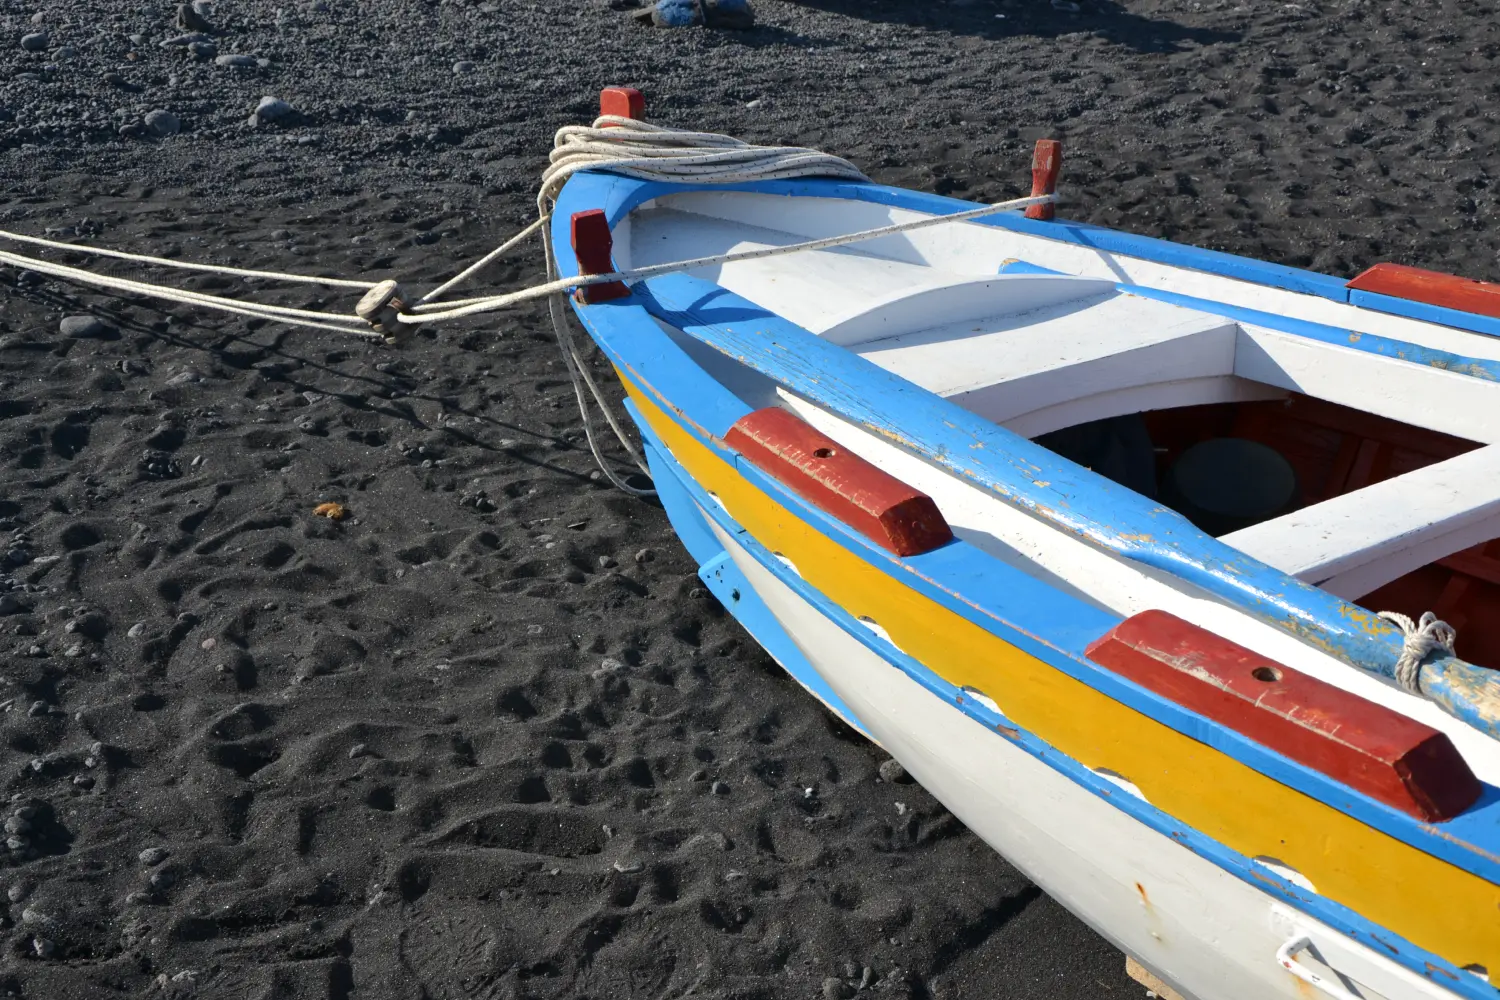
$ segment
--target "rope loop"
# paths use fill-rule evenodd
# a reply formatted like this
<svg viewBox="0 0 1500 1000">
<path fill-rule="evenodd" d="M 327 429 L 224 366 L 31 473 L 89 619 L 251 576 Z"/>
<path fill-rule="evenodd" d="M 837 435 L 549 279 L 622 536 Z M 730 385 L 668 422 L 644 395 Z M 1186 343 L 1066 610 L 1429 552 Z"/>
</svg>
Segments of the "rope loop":
<svg viewBox="0 0 1500 1000">
<path fill-rule="evenodd" d="M 1403 648 L 1395 667 L 1394 675 L 1399 686 L 1412 694 L 1421 695 L 1420 670 L 1425 657 L 1438 650 L 1455 656 L 1456 630 L 1447 623 L 1438 619 L 1433 612 L 1425 612 L 1415 624 L 1410 617 L 1398 612 L 1383 611 L 1378 613 L 1379 617 L 1397 626 L 1403 634 Z"/>
</svg>

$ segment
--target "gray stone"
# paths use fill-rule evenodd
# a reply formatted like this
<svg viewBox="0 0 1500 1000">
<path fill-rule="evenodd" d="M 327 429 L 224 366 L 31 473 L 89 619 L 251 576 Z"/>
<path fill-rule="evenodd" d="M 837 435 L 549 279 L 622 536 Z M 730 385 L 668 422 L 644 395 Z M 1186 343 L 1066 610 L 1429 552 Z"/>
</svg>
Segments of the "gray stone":
<svg viewBox="0 0 1500 1000">
<path fill-rule="evenodd" d="M 28 609 L 16 595 L 9 593 L 2 593 L 0 597 L 0 616 L 7 616 L 22 613 Z"/>
<path fill-rule="evenodd" d="M 904 767 L 896 759 L 888 759 L 880 764 L 878 770 L 880 777 L 885 781 L 891 783 L 907 783 L 911 780 Z"/>
<path fill-rule="evenodd" d="M 67 61 L 73 59 L 76 55 L 76 50 L 71 46 L 61 46 L 53 52 L 53 58 L 62 61 Z"/>
<path fill-rule="evenodd" d="M 206 60 L 214 58 L 218 53 L 217 45 L 211 42 L 196 41 L 189 44 L 188 49 L 193 56 L 201 60 Z"/>
<path fill-rule="evenodd" d="M 212 37 L 200 32 L 195 32 L 174 36 L 166 39 L 160 43 L 162 47 L 186 47 L 196 42 L 213 42 Z"/>
<path fill-rule="evenodd" d="M 31 887 L 29 883 L 23 882 L 19 882 L 10 886 L 7 890 L 6 895 L 8 900 L 13 903 L 18 903 L 24 900 L 30 895 Z"/>
<path fill-rule="evenodd" d="M 216 29 L 206 18 L 196 5 L 182 4 L 177 7 L 177 23 L 179 28 L 187 31 L 210 32 Z"/>
<path fill-rule="evenodd" d="M 166 138 L 176 135 L 180 130 L 181 124 L 177 116 L 165 110 L 154 110 L 144 115 L 143 122 L 150 133 L 159 138 Z"/>
<path fill-rule="evenodd" d="M 257 62 L 254 57 L 241 53 L 219 54 L 214 61 L 217 66 L 231 68 L 256 68 Z"/>
<path fill-rule="evenodd" d="M 50 36 L 46 31 L 30 32 L 22 36 L 20 43 L 23 50 L 33 52 L 41 52 L 48 48 L 50 41 Z"/>
<path fill-rule="evenodd" d="M 137 622 L 131 626 L 126 635 L 131 638 L 138 638 L 146 632 L 146 622 Z"/>
<path fill-rule="evenodd" d="M 466 60 L 457 61 L 453 66 L 453 72 L 457 75 L 464 75 L 471 74 L 477 69 L 474 62 Z"/>
<path fill-rule="evenodd" d="M 284 100 L 271 96 L 263 96 L 251 118 L 251 123 L 256 125 L 289 121 L 297 112 Z"/>
<path fill-rule="evenodd" d="M 159 847 L 150 847 L 141 851 L 138 856 L 139 861 L 143 864 L 150 866 L 158 865 L 164 861 L 169 856 L 169 852 L 165 848 Z"/>
<path fill-rule="evenodd" d="M 855 991 L 851 986 L 842 980 L 835 977 L 826 977 L 822 985 L 822 995 L 829 1000 L 847 1000 L 854 995 Z"/>
<path fill-rule="evenodd" d="M 106 335 L 109 329 L 104 322 L 94 316 L 82 315 L 74 315 L 63 318 L 59 325 L 59 331 L 64 337 L 79 338 L 100 338 Z"/>
</svg>

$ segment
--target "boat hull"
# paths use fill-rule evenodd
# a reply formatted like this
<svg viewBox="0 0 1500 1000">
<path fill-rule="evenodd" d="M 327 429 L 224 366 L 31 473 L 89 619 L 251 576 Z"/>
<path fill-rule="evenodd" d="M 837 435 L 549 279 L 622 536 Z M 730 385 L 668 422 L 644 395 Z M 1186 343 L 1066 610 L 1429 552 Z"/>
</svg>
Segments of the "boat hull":
<svg viewBox="0 0 1500 1000">
<path fill-rule="evenodd" d="M 967 826 L 1088 925 L 1189 999 L 1232 1000 L 1314 996 L 1317 991 L 1279 965 L 1277 953 L 1287 942 L 1306 935 L 1313 944 L 1296 958 L 1300 966 L 1337 984 L 1352 984 L 1367 998 L 1436 998 L 1454 995 L 1256 888 L 1130 815 L 932 693 L 792 588 L 722 516 L 708 510 L 685 469 L 658 445 L 647 448 L 651 466 L 674 527 L 704 568 L 699 573 L 726 606 L 793 676 L 845 720 L 878 742 Z"/>
</svg>

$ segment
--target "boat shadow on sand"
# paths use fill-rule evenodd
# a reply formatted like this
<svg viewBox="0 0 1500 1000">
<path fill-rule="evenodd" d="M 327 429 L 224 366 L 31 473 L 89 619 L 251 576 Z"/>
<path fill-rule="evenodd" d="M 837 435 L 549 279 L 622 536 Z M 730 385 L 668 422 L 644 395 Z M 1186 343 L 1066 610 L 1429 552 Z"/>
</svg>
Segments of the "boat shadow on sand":
<svg viewBox="0 0 1500 1000">
<path fill-rule="evenodd" d="M 1062 9 L 1045 0 L 946 0 L 788 0 L 796 5 L 863 20 L 897 24 L 995 40 L 1015 36 L 1051 37 L 1082 32 L 1095 35 L 1140 52 L 1173 52 L 1187 44 L 1200 45 L 1239 41 L 1239 31 L 1192 27 L 1131 12 L 1114 0 L 1062 0 Z"/>
</svg>

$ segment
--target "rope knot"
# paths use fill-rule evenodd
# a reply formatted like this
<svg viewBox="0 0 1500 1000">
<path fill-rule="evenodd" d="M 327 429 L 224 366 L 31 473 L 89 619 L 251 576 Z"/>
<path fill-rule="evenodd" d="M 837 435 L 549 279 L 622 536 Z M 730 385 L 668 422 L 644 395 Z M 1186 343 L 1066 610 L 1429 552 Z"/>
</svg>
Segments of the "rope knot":
<svg viewBox="0 0 1500 1000">
<path fill-rule="evenodd" d="M 1449 655 L 1455 655 L 1456 630 L 1446 622 L 1440 620 L 1431 612 L 1425 612 L 1416 624 L 1407 616 L 1397 612 L 1384 611 L 1377 613 L 1379 617 L 1397 626 L 1403 634 L 1403 648 L 1396 664 L 1394 674 L 1396 681 L 1404 690 L 1420 696 L 1422 692 L 1420 682 L 1420 669 L 1425 658 L 1435 651 L 1441 650 Z"/>
</svg>

